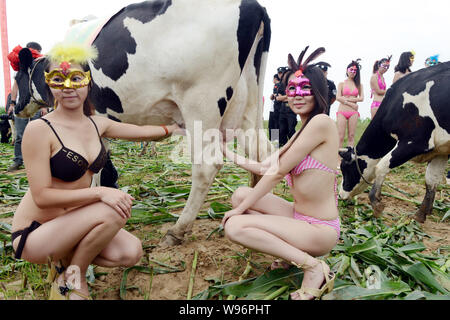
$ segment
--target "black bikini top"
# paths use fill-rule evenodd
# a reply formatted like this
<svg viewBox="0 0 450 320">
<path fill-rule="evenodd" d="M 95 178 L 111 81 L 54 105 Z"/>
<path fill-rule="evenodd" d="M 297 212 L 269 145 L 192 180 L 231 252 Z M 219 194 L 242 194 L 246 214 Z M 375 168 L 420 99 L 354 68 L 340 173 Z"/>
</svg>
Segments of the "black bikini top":
<svg viewBox="0 0 450 320">
<path fill-rule="evenodd" d="M 89 119 L 93 122 L 100 140 L 101 150 L 96 160 L 90 165 L 86 159 L 78 153 L 65 147 L 62 141 L 49 121 L 43 118 L 40 119 L 47 123 L 55 134 L 62 146 L 62 149 L 54 156 L 50 160 L 50 164 L 52 177 L 59 179 L 65 182 L 74 182 L 82 178 L 88 170 L 94 173 L 98 173 L 105 166 L 107 159 L 107 153 L 103 143 L 102 142 L 98 129 L 94 121 L 89 116 Z"/>
</svg>

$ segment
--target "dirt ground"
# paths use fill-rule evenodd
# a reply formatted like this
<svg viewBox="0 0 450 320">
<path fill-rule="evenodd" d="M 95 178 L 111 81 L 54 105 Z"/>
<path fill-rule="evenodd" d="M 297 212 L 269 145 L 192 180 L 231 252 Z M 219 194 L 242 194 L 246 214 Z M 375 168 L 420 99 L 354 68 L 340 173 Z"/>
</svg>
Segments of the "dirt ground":
<svg viewBox="0 0 450 320">
<path fill-rule="evenodd" d="M 139 265 L 144 266 L 149 266 L 149 260 L 157 261 L 178 268 L 184 268 L 183 272 L 150 275 L 134 270 L 128 274 L 126 300 L 185 300 L 187 295 L 195 251 L 198 251 L 198 262 L 194 280 L 193 296 L 205 290 L 216 281 L 226 283 L 238 280 L 245 268 L 247 263 L 244 257 L 246 249 L 231 242 L 217 232 L 210 236 L 211 232 L 218 228 L 220 221 L 206 220 L 196 220 L 191 234 L 185 236 L 185 242 L 182 246 L 163 248 L 159 246 L 159 240 L 174 223 L 152 226 L 148 226 L 133 230 L 132 233 L 142 239 L 145 250 L 145 254 Z M 125 268 L 117 268 L 109 269 L 96 267 L 95 272 L 100 275 L 92 286 L 92 292 L 96 300 L 120 300 L 119 290 Z M 436 216 L 430 216 L 423 226 L 424 232 L 432 237 L 424 239 L 424 243 L 427 248 L 426 252 L 431 253 L 441 246 L 449 246 L 450 223 L 446 222 L 439 222 L 441 218 Z M 418 209 L 415 204 L 384 196 L 383 201 L 386 206 L 383 217 L 386 224 L 390 225 L 394 216 L 407 213 L 412 214 Z M 416 194 L 415 200 L 422 201 L 425 191 L 423 186 L 419 187 L 413 183 L 406 182 L 400 177 L 390 176 L 387 181 L 399 188 L 412 194 Z M 269 267 L 273 259 L 269 256 L 253 253 L 252 260 L 256 265 L 248 277 L 260 275 L 263 271 Z M 359 203 L 369 203 L 368 194 L 363 194 L 358 197 Z M 14 211 L 14 207 L 0 208 L 0 213 Z M 399 195 L 400 194 L 384 186 L 383 191 Z M 1 221 L 11 223 L 12 217 Z M 438 192 L 435 199 L 439 200 L 441 196 Z"/>
</svg>

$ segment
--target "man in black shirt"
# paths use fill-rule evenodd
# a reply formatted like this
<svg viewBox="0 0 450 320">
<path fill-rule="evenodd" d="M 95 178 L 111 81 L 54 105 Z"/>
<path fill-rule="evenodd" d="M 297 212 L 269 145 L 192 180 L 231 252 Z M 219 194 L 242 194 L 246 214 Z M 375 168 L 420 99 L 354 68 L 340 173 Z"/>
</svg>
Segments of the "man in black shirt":
<svg viewBox="0 0 450 320">
<path fill-rule="evenodd" d="M 285 85 L 281 82 L 278 90 L 278 94 L 276 96 L 276 100 L 280 102 L 280 114 L 279 119 L 280 135 L 279 146 L 282 147 L 290 140 L 295 133 L 297 124 L 298 124 L 297 115 L 292 111 L 287 103 L 286 89 Z M 287 70 L 285 67 L 283 74 L 283 77 Z"/>
<path fill-rule="evenodd" d="M 336 100 L 337 91 L 336 86 L 333 81 L 329 80 L 328 81 L 327 75 L 328 77 L 328 70 L 331 66 L 331 65 L 325 62 L 320 62 L 315 65 L 318 67 L 323 71 L 324 75 L 327 80 L 328 86 L 328 107 L 326 111 L 326 113 L 329 117 L 330 113 L 331 106 Z"/>
<path fill-rule="evenodd" d="M 276 100 L 276 95 L 278 94 L 280 83 L 280 79 L 277 73 L 276 75 L 275 73 L 273 81 L 274 83 L 273 93 L 271 96 L 271 100 L 273 104 L 270 113 L 268 129 L 269 129 L 269 137 L 270 141 L 279 141 L 279 118 L 280 106 L 280 102 Z"/>
</svg>

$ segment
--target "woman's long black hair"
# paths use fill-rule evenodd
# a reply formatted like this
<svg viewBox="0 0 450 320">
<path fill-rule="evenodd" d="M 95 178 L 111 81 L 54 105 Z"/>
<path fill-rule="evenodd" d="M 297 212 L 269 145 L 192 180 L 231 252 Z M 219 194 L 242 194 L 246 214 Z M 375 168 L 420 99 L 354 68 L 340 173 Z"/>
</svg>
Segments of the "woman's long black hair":
<svg viewBox="0 0 450 320">
<path fill-rule="evenodd" d="M 395 68 L 395 72 L 407 73 L 406 72 L 406 71 L 411 72 L 410 68 L 412 64 L 411 62 L 411 58 L 415 55 L 412 54 L 412 52 L 403 52 L 400 57 L 397 65 Z"/>
<path fill-rule="evenodd" d="M 308 57 L 302 65 L 302 61 L 305 54 L 309 47 L 307 46 L 296 63 L 290 54 L 288 60 L 290 69 L 283 74 L 282 81 L 285 87 L 288 85 L 289 78 L 299 70 L 302 70 L 304 76 L 309 79 L 314 95 L 314 107 L 307 120 L 299 131 L 295 135 L 288 144 L 288 148 L 300 135 L 312 119 L 319 114 L 324 114 L 328 107 L 327 99 L 328 95 L 328 86 L 327 81 L 321 69 L 315 65 L 309 65 L 310 62 L 325 52 L 325 48 L 319 48 Z M 283 151 L 280 156 L 284 153 Z"/>
<path fill-rule="evenodd" d="M 355 78 L 353 79 L 357 88 L 360 93 L 361 91 L 361 68 L 362 68 L 359 62 L 362 60 L 360 59 L 355 60 L 357 61 L 353 61 L 347 66 L 347 70 L 353 66 L 356 66 L 357 70 L 357 72 Z M 348 70 L 347 72 L 347 78 L 348 76 Z"/>
</svg>

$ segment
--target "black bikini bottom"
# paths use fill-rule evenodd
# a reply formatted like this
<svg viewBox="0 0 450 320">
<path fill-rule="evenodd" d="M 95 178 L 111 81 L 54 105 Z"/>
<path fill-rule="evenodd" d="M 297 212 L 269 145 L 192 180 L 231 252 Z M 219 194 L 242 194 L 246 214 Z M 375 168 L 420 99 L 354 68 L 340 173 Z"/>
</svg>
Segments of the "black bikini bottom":
<svg viewBox="0 0 450 320">
<path fill-rule="evenodd" d="M 37 229 L 41 226 L 41 224 L 35 221 L 28 228 L 13 233 L 11 239 L 11 243 L 14 243 L 15 239 L 16 239 L 21 236 L 17 250 L 15 255 L 15 259 L 21 259 L 22 255 L 25 245 L 27 239 L 30 233 L 31 233 Z"/>
</svg>

